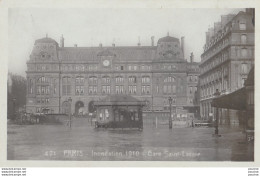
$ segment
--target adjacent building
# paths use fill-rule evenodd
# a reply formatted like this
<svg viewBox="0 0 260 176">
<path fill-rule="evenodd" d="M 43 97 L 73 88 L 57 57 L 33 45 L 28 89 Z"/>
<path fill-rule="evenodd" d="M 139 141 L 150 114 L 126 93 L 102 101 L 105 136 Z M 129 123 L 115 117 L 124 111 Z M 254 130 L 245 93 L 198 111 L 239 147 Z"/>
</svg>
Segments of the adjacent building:
<svg viewBox="0 0 260 176">
<path fill-rule="evenodd" d="M 201 57 L 200 69 L 201 71 L 199 78 L 200 78 L 200 111 L 202 119 L 208 119 L 212 120 L 214 112 L 214 110 L 211 106 L 212 99 L 217 88 L 221 93 L 222 95 L 231 93 L 243 87 L 248 74 L 254 63 L 254 40 L 255 36 L 254 31 L 254 26 L 252 22 L 253 17 L 250 9 L 246 9 L 246 13 L 242 11 L 235 15 L 231 14 L 221 16 L 221 21 L 214 23 L 214 28 L 209 28 L 206 34 L 206 43 L 204 47 L 204 51 Z M 227 109 L 220 109 L 220 124 L 225 124 L 233 126 L 238 126 L 243 117 L 243 111 Z"/>
<path fill-rule="evenodd" d="M 168 35 L 159 39 L 156 46 L 154 44 L 154 37 L 151 38 L 151 46 L 141 46 L 140 42 L 135 46 L 117 46 L 113 45 L 105 48 L 101 43 L 98 47 L 79 47 L 76 45 L 73 47 L 64 47 L 64 37 L 61 37 L 60 45 L 54 40 L 48 37 L 36 40 L 31 54 L 27 64 L 27 98 L 26 109 L 28 113 L 38 113 L 44 111 L 48 113 L 68 113 L 70 109 L 70 104 L 67 99 L 72 98 L 72 105 L 71 109 L 73 114 L 84 114 L 93 111 L 93 102 L 101 99 L 108 95 L 119 94 L 126 94 L 147 102 L 146 111 L 157 112 L 162 115 L 169 114 L 169 105 L 168 98 L 172 96 L 173 100 L 172 109 L 178 108 L 178 117 L 192 115 L 199 110 L 199 106 L 194 101 L 194 95 L 197 90 L 199 71 L 199 64 L 193 61 L 193 54 L 188 62 L 184 55 L 184 38 L 179 39 Z"/>
</svg>

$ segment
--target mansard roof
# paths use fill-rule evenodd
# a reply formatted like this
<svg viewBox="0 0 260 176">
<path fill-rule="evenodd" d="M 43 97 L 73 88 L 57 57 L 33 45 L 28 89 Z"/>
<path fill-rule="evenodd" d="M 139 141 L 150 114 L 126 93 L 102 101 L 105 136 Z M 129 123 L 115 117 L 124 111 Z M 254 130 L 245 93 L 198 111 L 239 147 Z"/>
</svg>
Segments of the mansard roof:
<svg viewBox="0 0 260 176">
<path fill-rule="evenodd" d="M 119 47 L 69 47 L 59 48 L 59 56 L 61 60 L 66 61 L 72 60 L 79 61 L 94 61 L 100 56 L 102 56 L 115 57 L 121 60 L 128 61 L 150 61 L 155 57 L 156 51 L 156 47 L 152 46 L 124 46 L 126 47 L 121 46 Z"/>
<path fill-rule="evenodd" d="M 161 38 L 158 40 L 158 43 L 163 42 L 179 42 L 179 39 L 174 37 L 168 36 Z"/>
</svg>

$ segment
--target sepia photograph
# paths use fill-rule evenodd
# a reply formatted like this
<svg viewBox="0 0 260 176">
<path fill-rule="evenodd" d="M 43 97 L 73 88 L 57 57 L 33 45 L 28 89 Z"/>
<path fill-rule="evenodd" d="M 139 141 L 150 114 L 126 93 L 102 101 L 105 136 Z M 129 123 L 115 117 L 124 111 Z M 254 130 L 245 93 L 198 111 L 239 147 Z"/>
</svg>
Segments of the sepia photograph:
<svg viewBox="0 0 260 176">
<path fill-rule="evenodd" d="M 179 161 L 208 161 L 255 162 L 255 90 L 254 72 L 255 56 L 255 8 L 115 8 L 14 8 L 8 8 L 8 63 L 7 96 L 7 152 L 6 160 L 11 161 Z"/>
</svg>

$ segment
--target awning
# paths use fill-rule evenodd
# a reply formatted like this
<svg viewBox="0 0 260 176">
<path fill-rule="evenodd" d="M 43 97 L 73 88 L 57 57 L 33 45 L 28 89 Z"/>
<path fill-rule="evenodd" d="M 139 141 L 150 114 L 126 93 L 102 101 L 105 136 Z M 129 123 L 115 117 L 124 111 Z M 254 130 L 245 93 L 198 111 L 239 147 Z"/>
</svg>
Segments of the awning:
<svg viewBox="0 0 260 176">
<path fill-rule="evenodd" d="M 246 92 L 245 88 L 242 88 L 238 90 L 226 95 L 222 95 L 213 99 L 211 105 L 213 107 L 223 108 L 227 109 L 242 110 L 246 110 Z"/>
</svg>

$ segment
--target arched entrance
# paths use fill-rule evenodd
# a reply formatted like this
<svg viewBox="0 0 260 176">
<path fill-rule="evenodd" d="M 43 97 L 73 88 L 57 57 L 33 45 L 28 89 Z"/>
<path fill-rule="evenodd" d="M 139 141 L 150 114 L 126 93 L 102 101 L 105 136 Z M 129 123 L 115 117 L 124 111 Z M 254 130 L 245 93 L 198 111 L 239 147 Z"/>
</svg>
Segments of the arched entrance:
<svg viewBox="0 0 260 176">
<path fill-rule="evenodd" d="M 94 101 L 92 101 L 94 100 L 90 101 L 88 105 L 88 109 L 89 113 L 92 113 L 96 111 L 96 109 L 94 105 Z"/>
<path fill-rule="evenodd" d="M 75 105 L 75 113 L 76 117 L 78 115 L 84 115 L 84 103 L 81 101 L 77 101 Z"/>
<path fill-rule="evenodd" d="M 64 101 L 62 104 L 62 113 L 65 114 L 69 114 L 70 110 L 70 103 L 68 101 Z"/>
</svg>

